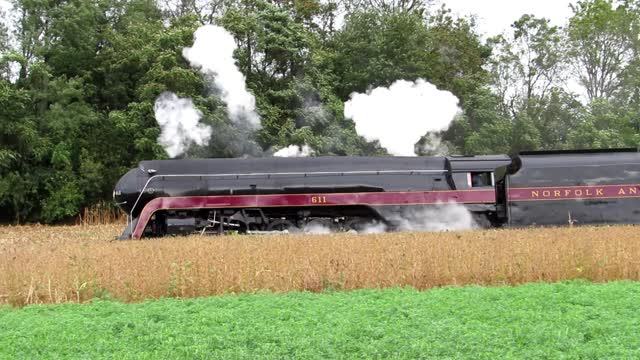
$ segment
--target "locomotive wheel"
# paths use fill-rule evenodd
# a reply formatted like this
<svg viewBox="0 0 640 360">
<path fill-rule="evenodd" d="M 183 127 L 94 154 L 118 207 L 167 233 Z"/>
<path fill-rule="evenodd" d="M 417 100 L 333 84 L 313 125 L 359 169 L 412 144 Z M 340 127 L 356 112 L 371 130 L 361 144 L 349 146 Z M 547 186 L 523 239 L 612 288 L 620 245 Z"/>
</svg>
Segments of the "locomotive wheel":
<svg viewBox="0 0 640 360">
<path fill-rule="evenodd" d="M 295 225 L 294 223 L 286 219 L 278 219 L 269 223 L 267 227 L 268 232 L 269 231 L 286 231 L 294 233 L 300 231 Z"/>
</svg>

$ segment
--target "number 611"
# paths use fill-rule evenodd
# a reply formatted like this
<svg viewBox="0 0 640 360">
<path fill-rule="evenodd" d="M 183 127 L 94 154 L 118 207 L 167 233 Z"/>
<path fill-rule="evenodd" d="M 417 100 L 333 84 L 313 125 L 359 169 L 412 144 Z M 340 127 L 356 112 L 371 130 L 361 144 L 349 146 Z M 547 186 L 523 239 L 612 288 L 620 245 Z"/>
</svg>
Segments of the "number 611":
<svg viewBox="0 0 640 360">
<path fill-rule="evenodd" d="M 311 199 L 311 203 L 314 204 L 322 204 L 327 203 L 327 201 L 326 196 L 312 196 Z"/>
</svg>

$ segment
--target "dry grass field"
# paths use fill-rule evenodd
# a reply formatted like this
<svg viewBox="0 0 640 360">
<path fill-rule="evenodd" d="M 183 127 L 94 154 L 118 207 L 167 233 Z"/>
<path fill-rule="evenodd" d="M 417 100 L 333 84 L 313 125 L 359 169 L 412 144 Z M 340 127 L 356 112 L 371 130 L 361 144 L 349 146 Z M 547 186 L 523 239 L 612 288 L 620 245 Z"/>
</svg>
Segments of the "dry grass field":
<svg viewBox="0 0 640 360">
<path fill-rule="evenodd" d="M 449 285 L 512 285 L 526 282 L 553 281 L 582 278 L 598 282 L 625 279 L 640 280 L 640 227 L 590 227 L 425 233 L 304 235 L 202 237 L 198 236 L 128 241 L 112 240 L 121 230 L 122 224 L 110 225 L 52 227 L 44 226 L 0 227 L 0 304 L 22 305 L 40 303 L 83 302 L 97 297 L 132 302 L 161 297 L 193 297 L 244 292 L 305 290 L 312 291 L 410 286 L 420 289 Z"/>
</svg>

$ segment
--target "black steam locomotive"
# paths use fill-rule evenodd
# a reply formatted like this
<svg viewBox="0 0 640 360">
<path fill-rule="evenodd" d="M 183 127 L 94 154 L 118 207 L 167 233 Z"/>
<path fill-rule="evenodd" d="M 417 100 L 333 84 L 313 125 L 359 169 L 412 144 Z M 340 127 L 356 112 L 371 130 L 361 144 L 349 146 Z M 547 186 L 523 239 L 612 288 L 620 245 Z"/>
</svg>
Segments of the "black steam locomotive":
<svg viewBox="0 0 640 360">
<path fill-rule="evenodd" d="M 611 150 L 540 152 L 523 153 L 513 158 L 505 155 L 428 157 L 339 157 L 169 160 L 144 161 L 121 178 L 114 189 L 114 200 L 129 215 L 129 222 L 121 238 L 198 233 L 293 231 L 316 225 L 333 230 L 362 230 L 374 224 L 383 224 L 386 229 L 401 229 L 402 214 L 421 214 L 420 209 L 432 209 L 437 213 L 447 208 L 464 206 L 477 222 L 489 226 L 513 226 L 616 223 L 639 223 L 640 155 L 635 149 Z"/>
</svg>

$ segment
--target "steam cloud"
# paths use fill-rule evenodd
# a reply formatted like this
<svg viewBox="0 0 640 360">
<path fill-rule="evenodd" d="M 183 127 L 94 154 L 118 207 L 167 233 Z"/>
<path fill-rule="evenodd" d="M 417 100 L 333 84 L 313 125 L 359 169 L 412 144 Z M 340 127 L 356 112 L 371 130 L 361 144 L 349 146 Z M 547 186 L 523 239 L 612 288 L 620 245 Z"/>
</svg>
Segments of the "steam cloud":
<svg viewBox="0 0 640 360">
<path fill-rule="evenodd" d="M 444 203 L 433 206 L 424 206 L 415 208 L 409 207 L 400 207 L 393 209 L 387 209 L 382 214 L 397 230 L 404 231 L 457 231 L 475 229 L 479 227 L 470 211 L 464 205 L 453 203 Z"/>
<path fill-rule="evenodd" d="M 313 155 L 314 151 L 311 147 L 306 144 L 302 146 L 295 145 L 291 145 L 282 149 L 281 149 L 273 154 L 274 157 L 308 157 Z"/>
<path fill-rule="evenodd" d="M 414 82 L 402 80 L 395 81 L 389 88 L 381 87 L 368 91 L 366 94 L 356 93 L 351 94 L 350 100 L 345 103 L 344 115 L 355 122 L 357 133 L 364 137 L 369 141 L 378 140 L 391 154 L 399 156 L 415 156 L 415 145 L 426 132 L 446 130 L 459 111 L 457 98 L 451 92 L 438 90 L 435 85 L 429 83 L 422 79 L 418 79 Z"/>
<path fill-rule="evenodd" d="M 261 127 L 260 118 L 256 112 L 255 97 L 247 91 L 244 77 L 235 64 L 233 53 L 236 48 L 234 37 L 222 27 L 211 25 L 205 25 L 197 29 L 194 35 L 195 40 L 192 48 L 183 48 L 183 56 L 190 62 L 191 66 L 199 68 L 204 75 L 213 77 L 213 84 L 220 92 L 221 98 L 226 105 L 229 118 L 234 122 L 247 122 L 251 128 L 256 129 Z"/>
<path fill-rule="evenodd" d="M 306 234 L 319 235 L 323 235 L 330 234 L 335 232 L 335 230 L 328 226 L 321 224 L 315 223 L 311 223 L 313 224 L 307 224 L 302 230 L 302 232 Z"/>
<path fill-rule="evenodd" d="M 261 127 L 260 118 L 256 112 L 255 97 L 246 90 L 245 78 L 236 66 L 233 56 L 236 46 L 233 36 L 220 26 L 206 25 L 198 28 L 194 35 L 194 43 L 192 47 L 183 49 L 183 56 L 209 80 L 226 106 L 226 110 L 231 124 L 223 124 L 214 132 L 210 126 L 199 123 L 202 115 L 190 99 L 183 99 L 170 92 L 163 93 L 156 100 L 154 108 L 156 119 L 162 130 L 158 142 L 172 158 L 184 154 L 192 144 L 225 148 L 236 156 L 247 154 L 256 155 L 262 154 L 262 149 L 250 139 L 253 132 Z"/>
<path fill-rule="evenodd" d="M 158 139 L 158 143 L 165 149 L 169 156 L 173 158 L 184 153 L 187 148 L 193 143 L 200 145 L 205 145 L 211 137 L 212 132 L 212 128 L 207 125 L 199 123 L 202 113 L 196 109 L 191 99 L 179 98 L 176 94 L 169 92 L 163 92 L 156 100 L 154 106 L 154 112 L 156 120 L 161 128 L 161 133 Z"/>
<path fill-rule="evenodd" d="M 350 233 L 367 234 L 378 234 L 390 231 L 460 231 L 476 229 L 489 225 L 487 223 L 478 223 L 471 213 L 464 205 L 453 203 L 443 203 L 431 205 L 407 207 L 403 206 L 387 207 L 381 211 L 381 215 L 386 219 L 387 223 L 385 223 L 375 220 L 360 225 L 357 230 L 349 230 Z M 312 222 L 299 229 L 293 231 L 300 231 L 309 234 L 329 234 L 339 231 L 337 227 L 332 227 L 320 221 L 318 222 Z"/>
<path fill-rule="evenodd" d="M 379 234 L 394 231 L 462 231 L 482 228 L 490 226 L 489 220 L 476 219 L 473 215 L 464 205 L 453 202 L 432 205 L 416 206 L 400 206 L 386 207 L 381 210 L 380 214 L 386 221 L 372 220 L 366 223 L 362 223 L 355 229 L 348 230 L 349 233 L 368 234 Z M 345 230 L 330 224 L 328 219 L 318 221 L 314 220 L 299 228 L 289 229 L 293 233 L 301 232 L 309 234 L 330 234 Z"/>
</svg>

